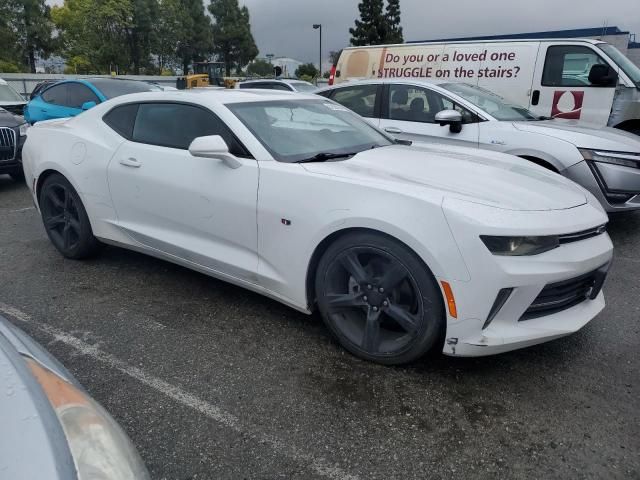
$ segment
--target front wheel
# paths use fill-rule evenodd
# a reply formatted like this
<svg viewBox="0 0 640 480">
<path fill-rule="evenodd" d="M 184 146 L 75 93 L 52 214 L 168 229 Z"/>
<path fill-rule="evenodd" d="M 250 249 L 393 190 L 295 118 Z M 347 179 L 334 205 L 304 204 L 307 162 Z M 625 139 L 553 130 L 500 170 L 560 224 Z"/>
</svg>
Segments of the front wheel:
<svg viewBox="0 0 640 480">
<path fill-rule="evenodd" d="M 69 181 L 63 176 L 59 174 L 53 174 L 45 179 L 40 193 L 39 202 L 42 218 L 46 232 L 50 240 L 56 248 L 63 256 L 73 259 L 80 259 L 92 256 L 99 250 L 100 244 L 93 234 L 87 213 L 78 194 Z"/>
<path fill-rule="evenodd" d="M 403 244 L 382 234 L 365 232 L 350 234 L 340 238 L 328 248 L 320 261 L 316 275 L 316 293 L 318 305 L 325 323 L 343 347 L 360 358 L 388 365 L 395 365 L 415 361 L 431 350 L 442 349 L 445 329 L 444 307 L 440 290 L 434 277 L 421 260 Z"/>
</svg>

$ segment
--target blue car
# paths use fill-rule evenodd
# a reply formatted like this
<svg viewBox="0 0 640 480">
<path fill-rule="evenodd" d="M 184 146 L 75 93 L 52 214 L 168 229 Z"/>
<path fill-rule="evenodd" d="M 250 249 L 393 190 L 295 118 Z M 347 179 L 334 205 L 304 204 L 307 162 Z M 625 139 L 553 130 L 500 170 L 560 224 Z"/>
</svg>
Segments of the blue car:
<svg viewBox="0 0 640 480">
<path fill-rule="evenodd" d="M 125 94 L 149 91 L 158 91 L 163 89 L 149 83 L 141 81 L 110 78 L 92 78 L 94 79 L 69 80 L 61 81 L 45 87 L 32 98 L 25 107 L 24 114 L 25 120 L 31 124 L 44 120 L 71 117 L 91 108 L 96 105 L 109 99 Z"/>
</svg>

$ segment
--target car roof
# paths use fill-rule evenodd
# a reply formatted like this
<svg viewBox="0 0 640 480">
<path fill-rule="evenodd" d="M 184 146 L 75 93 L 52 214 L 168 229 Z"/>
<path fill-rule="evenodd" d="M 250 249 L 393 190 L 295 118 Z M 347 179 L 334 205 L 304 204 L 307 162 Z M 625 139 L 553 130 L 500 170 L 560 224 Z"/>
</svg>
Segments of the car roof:
<svg viewBox="0 0 640 480">
<path fill-rule="evenodd" d="M 264 82 L 278 82 L 288 84 L 303 83 L 313 85 L 309 82 L 303 81 L 305 80 L 296 79 L 284 78 L 286 79 L 281 78 L 275 79 L 277 78 L 257 78 L 255 79 L 251 79 L 243 80 L 237 83 L 241 83 Z"/>
<path fill-rule="evenodd" d="M 301 99 L 314 100 L 321 100 L 318 96 L 311 94 L 307 94 L 275 90 L 251 89 L 199 88 L 194 89 L 173 91 L 147 92 L 129 94 L 117 97 L 110 102 L 127 103 L 137 101 L 162 101 L 187 102 L 201 104 L 211 103 L 212 104 L 223 104 L 244 103 L 266 101 L 291 100 Z"/>
<path fill-rule="evenodd" d="M 326 91 L 356 85 L 371 84 L 375 85 L 392 83 L 399 84 L 419 84 L 437 86 L 449 83 L 453 83 L 449 79 L 445 80 L 433 79 L 411 78 L 386 78 L 384 79 L 372 79 L 350 80 L 331 86 L 320 89 L 315 93 L 320 93 Z M 455 82 L 458 83 L 466 83 L 464 82 Z"/>
</svg>

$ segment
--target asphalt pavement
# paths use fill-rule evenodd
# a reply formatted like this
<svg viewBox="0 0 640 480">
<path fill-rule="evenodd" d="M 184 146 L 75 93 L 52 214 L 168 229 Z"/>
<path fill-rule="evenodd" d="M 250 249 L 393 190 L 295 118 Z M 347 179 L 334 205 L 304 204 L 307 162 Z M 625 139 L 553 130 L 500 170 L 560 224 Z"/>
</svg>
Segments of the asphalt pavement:
<svg viewBox="0 0 640 480">
<path fill-rule="evenodd" d="M 605 287 L 607 309 L 576 335 L 531 348 L 489 358 L 463 359 L 440 356 L 403 368 L 384 367 L 355 359 L 332 341 L 318 316 L 306 316 L 269 299 L 172 264 L 111 246 L 95 259 L 80 262 L 63 259 L 48 240 L 26 187 L 0 175 L 0 312 L 50 350 L 127 431 L 155 479 L 327 479 L 640 478 L 640 213 L 612 217 L 609 229 L 616 248 L 614 264 Z"/>
</svg>

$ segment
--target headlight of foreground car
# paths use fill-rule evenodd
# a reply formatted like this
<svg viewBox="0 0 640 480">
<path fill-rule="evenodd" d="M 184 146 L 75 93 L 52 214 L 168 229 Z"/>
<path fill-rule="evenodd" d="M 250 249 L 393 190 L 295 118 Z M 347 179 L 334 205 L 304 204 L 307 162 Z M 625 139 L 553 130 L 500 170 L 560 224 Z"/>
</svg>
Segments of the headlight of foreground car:
<svg viewBox="0 0 640 480">
<path fill-rule="evenodd" d="M 76 467 L 79 480 L 149 480 L 149 475 L 137 452 L 124 432 L 105 410 L 82 391 L 31 359 L 26 359 L 29 367 L 43 389 L 59 419 L 68 442 Z"/>
<path fill-rule="evenodd" d="M 21 136 L 25 136 L 27 135 L 27 131 L 29 127 L 28 123 L 24 123 L 20 125 L 19 126 L 19 135 Z"/>
<path fill-rule="evenodd" d="M 635 168 L 640 168 L 640 154 L 635 153 L 613 152 L 584 149 L 579 149 L 584 159 L 596 162 L 605 163 L 628 167 Z"/>
<path fill-rule="evenodd" d="M 555 236 L 510 237 L 504 236 L 486 236 L 482 235 L 480 238 L 487 247 L 494 255 L 511 256 L 528 256 L 540 254 L 554 249 L 559 247 L 559 238 Z"/>
</svg>

